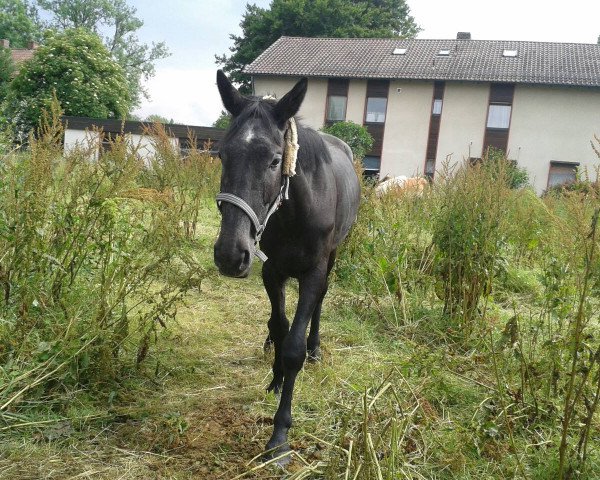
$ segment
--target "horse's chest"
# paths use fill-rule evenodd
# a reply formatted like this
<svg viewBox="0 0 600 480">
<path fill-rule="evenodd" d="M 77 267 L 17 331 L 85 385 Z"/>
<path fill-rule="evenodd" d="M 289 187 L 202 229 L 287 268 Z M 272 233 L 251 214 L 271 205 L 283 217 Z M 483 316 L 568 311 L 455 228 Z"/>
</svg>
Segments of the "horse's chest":
<svg viewBox="0 0 600 480">
<path fill-rule="evenodd" d="M 327 245 L 327 236 L 315 235 L 308 231 L 303 232 L 297 232 L 293 235 L 279 234 L 275 232 L 268 236 L 264 237 L 261 243 L 261 247 L 273 263 L 281 271 L 291 276 L 295 276 L 313 268 L 320 262 L 326 254 L 328 258 Z"/>
</svg>

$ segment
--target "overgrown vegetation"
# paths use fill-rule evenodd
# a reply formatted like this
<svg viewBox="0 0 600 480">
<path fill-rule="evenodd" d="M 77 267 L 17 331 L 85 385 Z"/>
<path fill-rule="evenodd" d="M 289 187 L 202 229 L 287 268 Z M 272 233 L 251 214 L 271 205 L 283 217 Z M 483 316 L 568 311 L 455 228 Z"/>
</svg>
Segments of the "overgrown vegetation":
<svg viewBox="0 0 600 480">
<path fill-rule="evenodd" d="M 477 358 L 477 366 L 460 367 L 459 377 L 489 390 L 471 414 L 470 441 L 478 456 L 490 456 L 496 461 L 503 457 L 497 475 L 525 478 L 596 478 L 600 471 L 600 452 L 593 448 L 599 439 L 598 408 L 600 389 L 599 294 L 596 290 L 599 266 L 597 225 L 600 208 L 600 198 L 593 187 L 558 191 L 539 200 L 529 189 L 514 190 L 514 165 L 495 154 L 478 164 L 443 168 L 430 192 L 421 197 L 409 193 L 376 199 L 368 186 L 359 222 L 337 265 L 338 281 L 363 298 L 354 306 L 362 315 L 384 321 L 386 334 L 411 339 L 448 359 L 464 355 Z M 365 393 L 362 411 L 379 403 L 385 410 L 378 424 L 367 413 L 350 434 L 356 443 L 353 451 L 341 448 L 335 451 L 347 455 L 346 474 L 353 478 L 396 478 L 400 467 L 404 477 L 417 478 L 431 466 L 423 450 L 415 465 L 413 449 L 426 449 L 428 441 L 411 437 L 406 422 L 406 402 L 398 392 L 407 388 L 403 377 L 391 372 L 388 382 Z M 441 448 L 452 456 L 465 456 L 465 447 L 448 443 Z M 421 435 L 430 428 L 425 418 L 416 418 L 411 428 L 419 430 Z M 436 394 L 423 388 L 420 393 L 431 404 Z M 412 393 L 414 412 L 424 408 L 423 403 Z M 445 400 L 437 409 L 453 409 Z M 389 401 L 380 400 L 383 386 Z M 442 366 L 434 363 L 431 367 L 436 371 Z M 437 375 L 427 370 L 425 376 Z"/>
<path fill-rule="evenodd" d="M 144 365 L 152 348 L 173 318 L 186 291 L 199 285 L 206 268 L 197 261 L 192 235 L 197 224 L 200 199 L 205 198 L 218 173 L 212 158 L 196 151 L 183 162 L 162 129 L 154 132 L 156 154 L 151 164 L 144 164 L 137 146 L 121 136 L 99 154 L 96 139 L 62 157 L 62 127 L 57 112 L 53 119 L 45 121 L 28 152 L 4 154 L 0 166 L 0 323 L 0 414 L 5 424 L 24 419 L 39 406 L 58 415 L 68 409 L 71 393 L 80 390 L 98 392 L 99 398 L 117 390 L 127 378 Z"/>
<path fill-rule="evenodd" d="M 292 445 L 295 459 L 286 475 L 291 479 L 568 478 L 592 479 L 600 477 L 600 330 L 600 265 L 598 223 L 600 200 L 596 187 L 550 192 L 542 198 L 510 181 L 512 165 L 497 155 L 476 165 L 446 165 L 423 195 L 398 190 L 378 198 L 366 184 L 358 222 L 339 255 L 323 317 L 323 363 L 307 366 L 298 378 Z M 0 433 L 6 451 L 0 458 L 0 476 L 9 478 L 85 476 L 94 468 L 103 479 L 125 474 L 133 478 L 272 478 L 282 473 L 252 459 L 266 442 L 276 398 L 264 392 L 272 359 L 261 351 L 269 309 L 257 266 L 247 281 L 218 278 L 212 265 L 212 247 L 219 222 L 213 199 L 218 187 L 219 163 L 196 150 L 183 159 L 159 124 L 152 129 L 157 156 L 143 163 L 135 146 L 120 137 L 95 159 L 95 144 L 61 156 L 59 127 L 49 120 L 29 152 L 3 154 L 1 163 L 0 208 Z M 50 456 L 65 464 L 49 473 L 42 460 Z M 296 293 L 293 283 L 288 288 L 291 309 Z"/>
</svg>

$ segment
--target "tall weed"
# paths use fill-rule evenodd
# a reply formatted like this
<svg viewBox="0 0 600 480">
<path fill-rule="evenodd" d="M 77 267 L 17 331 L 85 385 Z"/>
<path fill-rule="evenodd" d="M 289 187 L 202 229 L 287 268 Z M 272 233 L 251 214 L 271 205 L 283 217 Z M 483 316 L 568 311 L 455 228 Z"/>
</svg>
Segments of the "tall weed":
<svg viewBox="0 0 600 480">
<path fill-rule="evenodd" d="M 0 415 L 26 411 L 42 398 L 46 405 L 62 405 L 61 394 L 81 388 L 92 389 L 115 386 L 147 358 L 153 344 L 176 313 L 179 301 L 188 289 L 196 285 L 206 271 L 192 253 L 193 244 L 186 222 L 190 222 L 190 191 L 168 177 L 156 188 L 141 187 L 140 177 L 159 178 L 160 169 L 145 165 L 135 147 L 121 135 L 95 160 L 95 146 L 82 147 L 62 156 L 62 125 L 55 118 L 44 123 L 36 138 L 30 138 L 30 151 L 5 155 L 0 164 L 0 315 Z M 218 170 L 211 164 L 204 171 Z"/>
</svg>

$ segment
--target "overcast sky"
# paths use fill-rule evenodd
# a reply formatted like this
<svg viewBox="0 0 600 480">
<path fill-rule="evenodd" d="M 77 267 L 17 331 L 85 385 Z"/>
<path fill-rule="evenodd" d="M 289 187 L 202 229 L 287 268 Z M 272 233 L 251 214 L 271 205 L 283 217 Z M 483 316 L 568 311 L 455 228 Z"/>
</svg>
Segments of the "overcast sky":
<svg viewBox="0 0 600 480">
<path fill-rule="evenodd" d="M 151 97 L 135 113 L 142 117 L 152 114 L 160 114 L 182 124 L 210 126 L 218 116 L 222 108 L 215 82 L 216 66 L 213 55 L 225 53 L 231 45 L 229 33 L 240 33 L 239 24 L 247 2 L 242 0 L 171 0 L 162 2 L 143 0 L 129 0 L 138 10 L 138 15 L 145 23 L 138 34 L 143 42 L 165 41 L 173 55 L 156 63 L 156 76 L 146 84 Z M 535 0 L 504 0 L 497 2 L 482 0 L 408 0 L 411 13 L 423 30 L 417 38 L 455 38 L 457 31 L 470 31 L 473 39 L 549 41 L 558 42 L 596 43 L 600 32 L 600 0 L 571 0 L 566 3 Z M 270 4 L 270 0 L 256 0 L 252 2 L 265 8 Z"/>
</svg>

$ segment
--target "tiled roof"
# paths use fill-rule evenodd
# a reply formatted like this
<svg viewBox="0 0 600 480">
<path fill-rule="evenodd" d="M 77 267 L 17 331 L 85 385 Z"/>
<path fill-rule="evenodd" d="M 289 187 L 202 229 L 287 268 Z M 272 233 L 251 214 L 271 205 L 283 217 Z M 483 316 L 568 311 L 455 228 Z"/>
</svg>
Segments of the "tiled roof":
<svg viewBox="0 0 600 480">
<path fill-rule="evenodd" d="M 600 45 L 588 44 L 518 41 L 454 39 L 448 40 L 406 39 L 368 39 L 281 37 L 244 70 L 251 75 L 274 75 L 332 77 L 443 80 L 501 82 L 583 86 L 600 86 Z M 505 50 L 516 50 L 516 56 L 508 57 L 503 55 Z M 405 54 L 393 54 L 394 49 L 406 49 Z M 450 50 L 447 56 L 440 55 L 440 50 Z"/>
<path fill-rule="evenodd" d="M 12 49 L 11 51 L 11 55 L 13 60 L 15 64 L 21 63 L 32 58 L 35 51 L 36 50 L 30 49 Z"/>
</svg>

